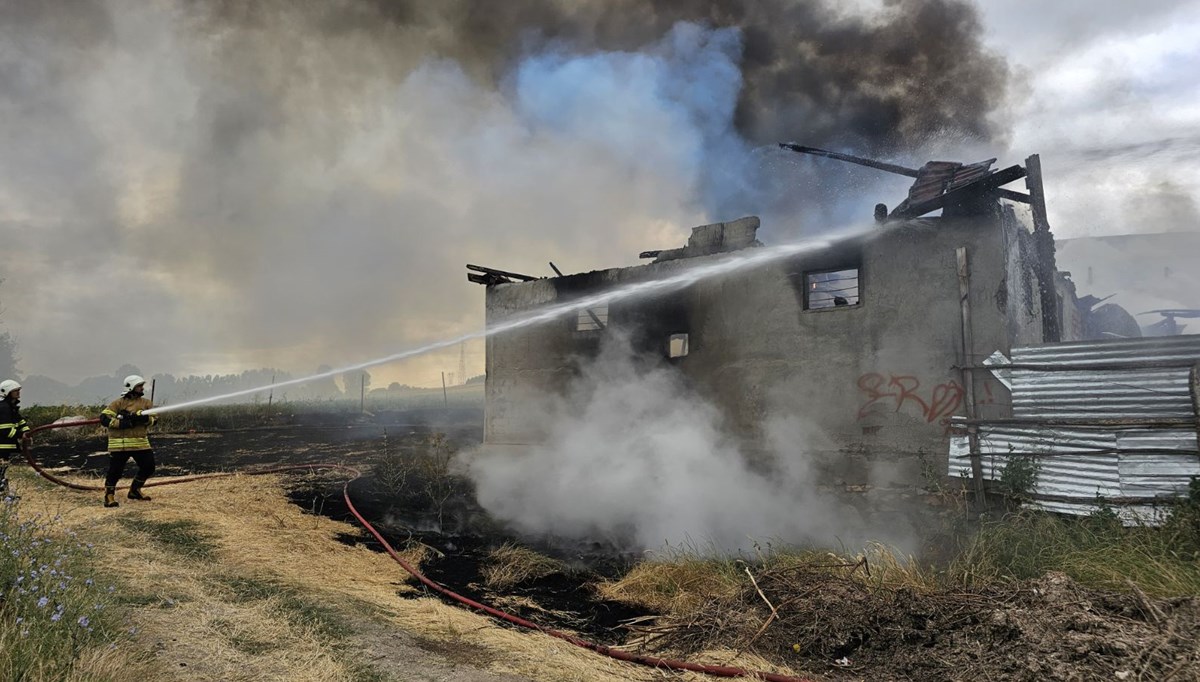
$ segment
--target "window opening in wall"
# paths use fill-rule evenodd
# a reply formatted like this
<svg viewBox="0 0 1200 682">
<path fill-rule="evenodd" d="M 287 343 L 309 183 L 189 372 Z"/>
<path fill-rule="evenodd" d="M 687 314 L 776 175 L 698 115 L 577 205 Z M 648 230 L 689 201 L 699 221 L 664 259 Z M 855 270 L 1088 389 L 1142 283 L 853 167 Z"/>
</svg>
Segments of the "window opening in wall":
<svg viewBox="0 0 1200 682">
<path fill-rule="evenodd" d="M 805 309 L 812 310 L 840 307 L 858 306 L 860 302 L 859 289 L 859 267 L 836 270 L 805 273 Z"/>
<path fill-rule="evenodd" d="M 608 305 L 594 307 L 587 309 L 578 311 L 577 315 L 576 326 L 576 331 L 586 331 L 601 330 L 608 326 Z"/>
<path fill-rule="evenodd" d="M 689 351 L 689 335 L 685 333 L 681 334 L 673 334 L 669 336 L 668 356 L 671 358 L 677 358 L 687 356 Z"/>
</svg>

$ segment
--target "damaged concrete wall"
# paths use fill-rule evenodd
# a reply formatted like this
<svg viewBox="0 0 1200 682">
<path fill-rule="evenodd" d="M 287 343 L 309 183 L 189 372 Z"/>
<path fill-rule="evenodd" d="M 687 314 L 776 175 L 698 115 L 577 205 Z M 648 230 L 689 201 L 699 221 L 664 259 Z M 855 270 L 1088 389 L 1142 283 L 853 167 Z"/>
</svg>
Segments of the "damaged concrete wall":
<svg viewBox="0 0 1200 682">
<path fill-rule="evenodd" d="M 724 412 L 727 428 L 741 438 L 749 454 L 763 450 L 765 421 L 772 417 L 795 417 L 817 427 L 831 445 L 818 453 L 799 443 L 794 456 L 814 458 L 821 485 L 864 497 L 876 510 L 881 495 L 913 496 L 925 484 L 928 471 L 945 472 L 948 417 L 965 414 L 961 350 L 961 312 L 956 250 L 966 246 L 970 261 L 970 302 L 974 340 L 968 363 L 977 364 L 994 352 L 1041 337 L 1040 313 L 1028 231 L 1016 219 L 918 219 L 827 250 L 698 283 L 683 291 L 649 300 L 614 303 L 606 313 L 609 324 L 634 331 L 637 347 L 675 365 L 698 391 Z M 487 345 L 486 441 L 494 446 L 536 442 L 537 413 L 570 381 L 574 360 L 594 353 L 604 330 L 579 331 L 576 318 L 490 338 Z M 662 277 L 723 256 L 717 255 L 491 287 L 486 301 L 489 324 L 519 312 L 619 284 Z M 854 269 L 858 269 L 858 303 L 806 310 L 806 294 L 812 273 Z M 977 373 L 975 399 L 980 417 L 1001 418 L 1010 412 L 1008 392 L 987 373 Z M 684 357 L 666 358 L 670 335 L 688 334 L 689 353 Z"/>
</svg>

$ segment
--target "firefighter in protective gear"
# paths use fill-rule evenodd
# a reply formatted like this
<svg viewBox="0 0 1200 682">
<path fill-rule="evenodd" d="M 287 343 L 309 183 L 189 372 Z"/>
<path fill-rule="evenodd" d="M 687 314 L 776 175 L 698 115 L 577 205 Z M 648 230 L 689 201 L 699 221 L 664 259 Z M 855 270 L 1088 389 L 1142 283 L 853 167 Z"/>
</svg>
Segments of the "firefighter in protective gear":
<svg viewBox="0 0 1200 682">
<path fill-rule="evenodd" d="M 29 438 L 27 434 L 30 429 L 20 414 L 19 407 L 21 387 L 16 380 L 8 379 L 0 382 L 0 497 L 8 495 L 8 485 L 6 472 L 9 461 L 22 447 L 28 447 Z"/>
<path fill-rule="evenodd" d="M 148 501 L 152 498 L 142 493 L 142 488 L 155 470 L 154 454 L 148 438 L 148 429 L 155 421 L 154 416 L 142 414 L 153 406 L 151 401 L 143 396 L 145 379 L 137 375 L 129 375 L 123 382 L 124 394 L 101 412 L 100 420 L 108 430 L 108 447 L 110 462 L 105 481 L 104 507 L 118 507 L 115 488 L 129 459 L 133 458 L 139 468 L 128 491 L 128 499 Z"/>
</svg>

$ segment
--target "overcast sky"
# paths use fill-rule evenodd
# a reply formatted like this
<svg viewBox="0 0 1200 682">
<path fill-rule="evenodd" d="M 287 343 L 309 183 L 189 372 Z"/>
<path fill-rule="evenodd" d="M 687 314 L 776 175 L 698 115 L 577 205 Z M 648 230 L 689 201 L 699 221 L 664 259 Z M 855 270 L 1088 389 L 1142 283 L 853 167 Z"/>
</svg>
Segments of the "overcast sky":
<svg viewBox="0 0 1200 682">
<path fill-rule="evenodd" d="M 147 373 L 226 373 L 270 365 L 301 375 L 323 365 L 351 364 L 482 327 L 484 290 L 465 281 L 464 263 L 473 262 L 544 276 L 551 260 L 568 272 L 634 264 L 641 250 L 681 245 L 694 224 L 739 217 L 717 213 L 703 194 L 721 186 L 697 168 L 743 144 L 731 122 L 743 82 L 737 34 L 666 29 L 635 54 L 574 53 L 561 45 L 494 69 L 490 83 L 452 51 L 428 49 L 433 37 L 385 25 L 367 45 L 342 26 L 315 37 L 303 26 L 249 16 L 227 25 L 179 0 L 79 0 L 40 3 L 0 0 L 0 278 L 1 326 L 17 339 L 20 371 L 73 382 L 132 363 Z M 983 44 L 1006 62 L 1010 73 L 1005 98 L 989 116 L 996 126 L 989 144 L 931 143 L 970 162 L 988 153 L 1008 165 L 1040 152 L 1053 229 L 1060 237 L 1197 228 L 1200 220 L 1200 2 L 1042 2 L 1014 0 L 979 4 Z M 376 381 L 436 385 L 442 370 L 457 371 L 460 350 L 453 350 L 372 371 Z M 838 206 L 898 202 L 903 184 L 842 197 Z M 819 231 L 823 225 L 766 225 L 763 236 Z M 467 374 L 483 372 L 482 344 L 467 346 Z"/>
</svg>

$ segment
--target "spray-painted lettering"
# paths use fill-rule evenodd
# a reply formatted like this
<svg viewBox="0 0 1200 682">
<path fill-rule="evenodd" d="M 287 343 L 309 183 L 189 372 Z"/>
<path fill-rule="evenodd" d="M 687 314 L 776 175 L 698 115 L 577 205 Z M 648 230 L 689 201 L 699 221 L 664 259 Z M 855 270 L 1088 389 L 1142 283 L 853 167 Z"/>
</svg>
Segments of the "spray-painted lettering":
<svg viewBox="0 0 1200 682">
<path fill-rule="evenodd" d="M 868 373 L 860 376 L 857 381 L 858 388 L 864 394 L 865 400 L 858 410 L 858 418 L 862 419 L 869 413 L 876 410 L 875 406 L 880 405 L 893 408 L 893 412 L 899 412 L 907 404 L 917 408 L 927 423 L 934 423 L 955 413 L 961 405 L 964 397 L 964 390 L 957 382 L 952 380 L 935 386 L 926 395 L 922 395 L 920 380 L 916 376 L 891 374 L 887 376 L 877 373 Z"/>
</svg>

